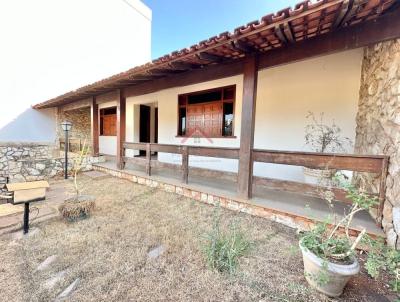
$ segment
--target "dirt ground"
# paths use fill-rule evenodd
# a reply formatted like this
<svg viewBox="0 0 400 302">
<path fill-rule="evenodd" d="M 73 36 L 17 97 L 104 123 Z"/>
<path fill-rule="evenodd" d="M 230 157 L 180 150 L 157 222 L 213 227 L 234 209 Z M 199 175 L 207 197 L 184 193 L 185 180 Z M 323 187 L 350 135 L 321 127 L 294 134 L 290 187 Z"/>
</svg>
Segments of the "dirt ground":
<svg viewBox="0 0 400 302">
<path fill-rule="evenodd" d="M 7 234 L 0 237 L 0 301 L 54 301 L 55 297 L 76 279 L 80 277 L 80 282 L 67 301 L 331 301 L 308 287 L 304 279 L 301 255 L 297 246 L 298 240 L 295 230 L 267 220 L 222 209 L 222 220 L 225 225 L 236 219 L 254 245 L 249 254 L 241 259 L 239 270 L 234 277 L 209 270 L 205 262 L 202 247 L 203 235 L 210 230 L 215 208 L 184 197 L 110 177 L 98 180 L 82 177 L 81 182 L 85 188 L 84 194 L 96 195 L 96 210 L 91 218 L 68 224 L 59 218 L 34 224 L 38 232 L 18 240 L 15 234 Z M 390 295 L 385 283 L 373 281 L 363 273 L 351 281 L 342 298 L 332 301 L 390 301 L 394 296 Z M 37 266 L 51 255 L 57 255 L 57 259 L 45 270 L 37 272 Z M 165 252 L 155 259 L 148 258 L 148 252 L 161 244 L 166 248 Z M 50 288 L 45 286 L 47 279 L 64 270 L 64 276 Z"/>
</svg>

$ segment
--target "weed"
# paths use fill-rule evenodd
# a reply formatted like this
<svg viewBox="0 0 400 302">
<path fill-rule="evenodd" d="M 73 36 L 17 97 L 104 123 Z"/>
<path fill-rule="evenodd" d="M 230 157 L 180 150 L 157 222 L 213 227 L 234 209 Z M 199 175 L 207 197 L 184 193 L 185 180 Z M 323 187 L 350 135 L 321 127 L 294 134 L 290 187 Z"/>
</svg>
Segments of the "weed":
<svg viewBox="0 0 400 302">
<path fill-rule="evenodd" d="M 203 250 L 204 250 L 207 262 L 210 268 L 214 269 L 220 272 L 227 272 L 232 275 L 236 270 L 239 263 L 239 258 L 244 255 L 249 251 L 251 244 L 242 231 L 237 221 L 230 224 L 227 230 L 221 230 L 221 221 L 220 208 L 218 204 L 214 212 L 212 230 L 207 234 Z"/>
</svg>

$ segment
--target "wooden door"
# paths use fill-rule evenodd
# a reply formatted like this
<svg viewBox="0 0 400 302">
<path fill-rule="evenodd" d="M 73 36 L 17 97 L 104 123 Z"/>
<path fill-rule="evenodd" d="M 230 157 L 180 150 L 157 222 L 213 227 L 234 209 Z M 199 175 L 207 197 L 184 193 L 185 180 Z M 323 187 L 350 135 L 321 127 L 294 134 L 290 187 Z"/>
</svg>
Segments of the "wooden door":
<svg viewBox="0 0 400 302">
<path fill-rule="evenodd" d="M 148 106 L 144 105 L 140 105 L 140 122 L 139 137 L 139 141 L 143 143 L 149 143 L 150 141 L 150 116 L 151 108 Z M 141 150 L 139 155 L 144 155 L 146 151 Z"/>
</svg>

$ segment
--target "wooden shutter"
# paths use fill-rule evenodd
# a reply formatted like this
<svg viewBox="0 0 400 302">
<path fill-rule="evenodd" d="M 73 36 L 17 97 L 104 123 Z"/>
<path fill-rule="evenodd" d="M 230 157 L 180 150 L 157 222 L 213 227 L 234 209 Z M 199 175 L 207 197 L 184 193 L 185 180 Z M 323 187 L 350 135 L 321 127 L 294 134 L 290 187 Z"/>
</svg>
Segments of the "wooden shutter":
<svg viewBox="0 0 400 302">
<path fill-rule="evenodd" d="M 116 115 L 114 114 L 112 115 L 104 115 L 103 118 L 103 135 L 106 136 L 115 136 L 116 134 Z"/>
<path fill-rule="evenodd" d="M 187 135 L 190 136 L 215 137 L 220 137 L 222 134 L 222 124 L 223 110 L 221 101 L 215 103 L 196 105 L 191 105 L 187 107 Z"/>
<path fill-rule="evenodd" d="M 191 105 L 187 107 L 187 133 L 186 133 L 188 136 L 199 135 L 198 131 L 196 130 L 201 130 L 203 127 L 203 105 Z"/>
<path fill-rule="evenodd" d="M 220 137 L 222 134 L 222 118 L 223 112 L 222 105 L 221 101 L 216 103 L 206 104 L 204 106 L 204 125 L 203 132 L 205 136 L 210 137 Z"/>
</svg>

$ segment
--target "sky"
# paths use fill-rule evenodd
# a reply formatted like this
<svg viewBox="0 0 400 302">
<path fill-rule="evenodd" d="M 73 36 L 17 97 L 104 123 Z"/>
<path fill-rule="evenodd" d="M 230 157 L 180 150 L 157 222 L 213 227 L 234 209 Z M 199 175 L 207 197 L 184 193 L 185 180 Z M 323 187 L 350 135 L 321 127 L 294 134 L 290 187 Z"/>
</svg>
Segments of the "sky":
<svg viewBox="0 0 400 302">
<path fill-rule="evenodd" d="M 30 106 L 128 69 L 164 55 L 191 45 L 225 31 L 230 31 L 239 26 L 286 7 L 292 6 L 299 1 L 241 0 L 142 0 L 152 11 L 152 25 L 138 22 L 137 11 L 126 3 L 130 1 L 143 5 L 139 0 L 0 0 L 0 105 L 0 131 L 4 126 L 16 121 Z"/>
<path fill-rule="evenodd" d="M 251 21 L 259 19 L 263 16 L 272 13 L 273 13 L 290 6 L 292 7 L 301 0 L 143 0 L 143 2 L 151 8 L 153 13 L 152 32 L 152 58 L 155 59 L 169 53 L 189 46 L 225 31 L 230 31 Z"/>
</svg>

